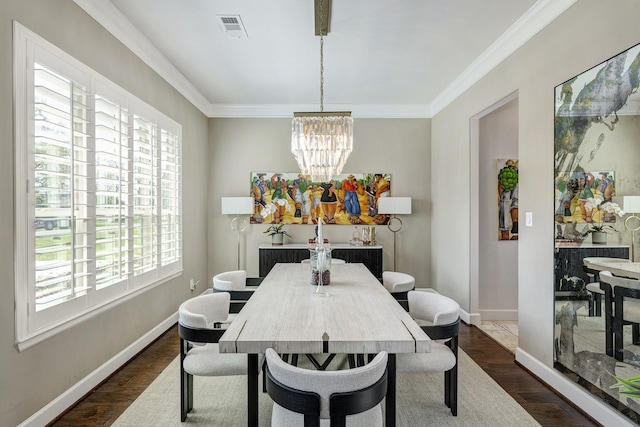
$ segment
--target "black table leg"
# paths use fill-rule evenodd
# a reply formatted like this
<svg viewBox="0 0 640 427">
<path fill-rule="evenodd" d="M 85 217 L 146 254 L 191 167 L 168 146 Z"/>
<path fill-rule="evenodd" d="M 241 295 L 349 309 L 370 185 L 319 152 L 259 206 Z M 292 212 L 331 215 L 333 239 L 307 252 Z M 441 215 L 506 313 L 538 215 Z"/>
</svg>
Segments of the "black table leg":
<svg viewBox="0 0 640 427">
<path fill-rule="evenodd" d="M 258 411 L 258 377 L 259 373 L 258 358 L 258 354 L 248 354 L 248 407 L 248 427 L 258 427 L 259 422 Z"/>
<path fill-rule="evenodd" d="M 396 354 L 388 354 L 387 374 L 388 384 L 386 399 L 385 414 L 385 427 L 396 427 Z"/>
</svg>

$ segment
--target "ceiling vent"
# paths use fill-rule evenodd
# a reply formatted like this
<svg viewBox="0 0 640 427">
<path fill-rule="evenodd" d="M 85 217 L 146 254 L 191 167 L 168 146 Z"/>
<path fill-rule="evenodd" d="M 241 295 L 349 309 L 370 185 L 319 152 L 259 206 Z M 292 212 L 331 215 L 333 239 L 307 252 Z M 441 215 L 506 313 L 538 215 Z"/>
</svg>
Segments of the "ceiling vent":
<svg viewBox="0 0 640 427">
<path fill-rule="evenodd" d="M 228 37 L 235 38 L 248 38 L 246 30 L 242 22 L 240 15 L 217 15 L 217 18 L 222 29 Z"/>
</svg>

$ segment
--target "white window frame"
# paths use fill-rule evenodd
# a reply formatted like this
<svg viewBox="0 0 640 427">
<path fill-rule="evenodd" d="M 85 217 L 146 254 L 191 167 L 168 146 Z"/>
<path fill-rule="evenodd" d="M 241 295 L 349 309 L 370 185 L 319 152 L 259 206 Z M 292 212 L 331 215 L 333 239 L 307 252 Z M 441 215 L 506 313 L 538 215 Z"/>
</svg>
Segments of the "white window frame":
<svg viewBox="0 0 640 427">
<path fill-rule="evenodd" d="M 182 183 L 181 148 L 182 130 L 181 125 L 164 115 L 20 24 L 14 21 L 15 169 L 16 173 L 15 186 L 15 290 L 16 348 L 21 351 L 103 311 L 182 274 Z M 86 296 L 75 298 L 35 312 L 35 243 L 34 164 L 34 87 L 34 62 L 41 63 L 84 85 L 89 93 L 88 98 L 107 97 L 125 106 L 130 115 L 136 114 L 153 124 L 154 128 L 170 133 L 177 142 L 176 167 L 173 184 L 175 225 L 172 236 L 176 255 L 165 266 L 160 263 L 154 268 L 139 275 L 133 275 L 133 266 L 124 279 L 103 289 L 91 289 Z M 155 213 L 158 219 L 155 229 L 160 237 L 162 233 L 162 206 L 158 202 Z M 159 236 L 155 245 L 157 253 L 161 255 L 162 241 Z M 161 194 L 160 177 L 155 182 L 156 193 Z M 95 131 L 94 126 L 89 126 L 89 139 L 94 139 Z M 96 231 L 95 206 L 93 212 L 93 233 Z M 96 267 L 94 250 L 92 266 L 94 277 Z M 133 237 L 133 222 L 126 226 Z M 95 167 L 90 167 L 93 173 L 95 179 Z M 130 178 L 128 185 L 133 186 L 133 182 Z"/>
</svg>

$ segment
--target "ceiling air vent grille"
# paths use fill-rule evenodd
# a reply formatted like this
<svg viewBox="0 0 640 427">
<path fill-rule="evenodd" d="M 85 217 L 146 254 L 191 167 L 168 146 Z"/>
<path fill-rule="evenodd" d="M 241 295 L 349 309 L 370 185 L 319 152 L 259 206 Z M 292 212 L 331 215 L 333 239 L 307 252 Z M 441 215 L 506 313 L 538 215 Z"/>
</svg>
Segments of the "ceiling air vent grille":
<svg viewBox="0 0 640 427">
<path fill-rule="evenodd" d="M 247 38 L 248 36 L 241 19 L 240 15 L 217 15 L 218 20 L 221 27 L 227 36 L 234 38 Z"/>
</svg>

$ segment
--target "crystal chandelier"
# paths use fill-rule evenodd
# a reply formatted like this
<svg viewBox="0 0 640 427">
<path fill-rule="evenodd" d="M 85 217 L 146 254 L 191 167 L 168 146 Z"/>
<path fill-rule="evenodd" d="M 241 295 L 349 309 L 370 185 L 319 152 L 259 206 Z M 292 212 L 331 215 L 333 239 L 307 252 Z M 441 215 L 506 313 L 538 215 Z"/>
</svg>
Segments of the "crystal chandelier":
<svg viewBox="0 0 640 427">
<path fill-rule="evenodd" d="M 330 0 L 315 0 L 319 5 L 320 26 L 316 30 L 316 34 L 320 34 L 320 113 L 295 113 L 292 122 L 292 130 L 291 151 L 296 159 L 302 174 L 310 176 L 312 181 L 326 182 L 331 180 L 334 175 L 340 174 L 353 148 L 353 120 L 350 112 L 324 112 L 324 78 L 323 53 L 324 37 L 328 32 Z"/>
</svg>

